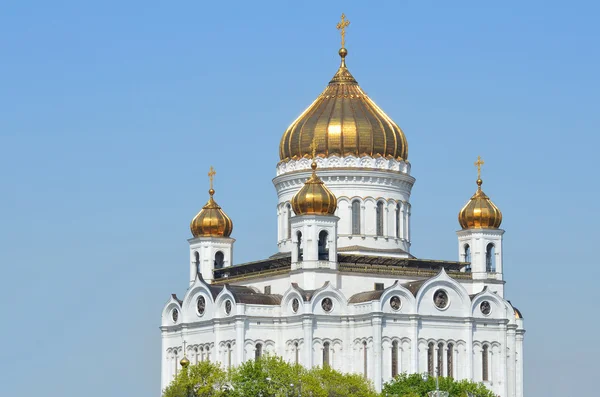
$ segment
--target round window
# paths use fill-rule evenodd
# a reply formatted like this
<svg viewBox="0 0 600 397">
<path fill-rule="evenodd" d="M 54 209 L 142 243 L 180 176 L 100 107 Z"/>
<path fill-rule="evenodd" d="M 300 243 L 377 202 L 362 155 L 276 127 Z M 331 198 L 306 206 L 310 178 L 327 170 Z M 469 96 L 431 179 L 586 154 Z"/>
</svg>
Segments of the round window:
<svg viewBox="0 0 600 397">
<path fill-rule="evenodd" d="M 232 306 L 232 302 L 229 300 L 228 299 L 225 303 L 225 310 L 226 314 L 230 314 L 231 312 Z"/>
<path fill-rule="evenodd" d="M 487 301 L 483 301 L 480 305 L 480 309 L 482 313 L 483 314 L 487 316 L 488 315 L 491 313 L 491 306 L 489 302 Z"/>
<path fill-rule="evenodd" d="M 292 302 L 292 309 L 294 313 L 297 313 L 299 309 L 299 300 L 296 298 L 294 298 Z"/>
<path fill-rule="evenodd" d="M 197 311 L 200 316 L 201 316 L 204 314 L 206 306 L 206 302 L 204 296 L 200 296 L 197 301 Z"/>
<path fill-rule="evenodd" d="M 173 309 L 172 314 L 172 318 L 173 322 L 177 323 L 176 322 L 178 321 L 179 313 L 178 309 L 174 308 L 176 309 Z"/>
<path fill-rule="evenodd" d="M 390 300 L 390 306 L 391 306 L 393 310 L 397 311 L 400 309 L 401 305 L 401 300 L 399 296 L 393 296 Z"/>
<path fill-rule="evenodd" d="M 448 305 L 449 300 L 446 291 L 440 289 L 440 290 L 435 291 L 433 300 L 437 308 L 441 309 L 445 309 Z"/>
<path fill-rule="evenodd" d="M 324 298 L 321 303 L 322 309 L 326 312 L 331 312 L 333 308 L 333 303 L 331 299 L 329 298 Z"/>
</svg>

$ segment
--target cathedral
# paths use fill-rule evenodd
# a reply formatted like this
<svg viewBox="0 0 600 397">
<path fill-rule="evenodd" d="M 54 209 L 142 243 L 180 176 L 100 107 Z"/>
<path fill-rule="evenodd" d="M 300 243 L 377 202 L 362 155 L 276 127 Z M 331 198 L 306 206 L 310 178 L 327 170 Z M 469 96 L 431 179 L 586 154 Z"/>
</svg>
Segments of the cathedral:
<svg viewBox="0 0 600 397">
<path fill-rule="evenodd" d="M 357 373 L 371 380 L 376 390 L 402 372 L 445 376 L 482 382 L 500 397 L 523 397 L 523 340 L 525 331 L 521 312 L 504 297 L 502 212 L 482 190 L 481 159 L 477 159 L 478 176 L 474 193 L 458 214 L 457 261 L 415 258 L 411 253 L 411 190 L 416 179 L 411 175 L 407 138 L 398 125 L 366 95 L 346 66 L 345 28 L 349 25 L 343 15 L 338 27 L 343 35 L 339 67 L 322 93 L 284 132 L 279 145 L 279 159 L 273 181 L 277 197 L 277 252 L 267 258 L 246 263 L 234 262 L 233 222 L 215 200 L 212 166 L 209 173 L 210 187 L 208 201 L 191 222 L 189 284 L 181 299 L 173 294 L 163 308 L 160 327 L 162 343 L 161 388 L 168 386 L 182 365 L 208 360 L 228 368 L 270 353 L 306 367 L 328 366 L 339 371 Z"/>
</svg>

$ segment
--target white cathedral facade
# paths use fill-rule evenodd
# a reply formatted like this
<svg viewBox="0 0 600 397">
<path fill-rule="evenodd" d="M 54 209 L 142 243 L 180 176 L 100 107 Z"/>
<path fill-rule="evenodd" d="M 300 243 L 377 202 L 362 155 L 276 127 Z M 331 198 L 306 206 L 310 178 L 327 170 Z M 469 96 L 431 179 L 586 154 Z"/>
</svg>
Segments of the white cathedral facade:
<svg viewBox="0 0 600 397">
<path fill-rule="evenodd" d="M 358 373 L 370 379 L 377 390 L 399 373 L 427 373 L 482 382 L 500 397 L 523 397 L 523 320 L 519 311 L 504 297 L 501 213 L 481 189 L 481 177 L 477 178 L 478 189 L 459 214 L 458 261 L 420 259 L 411 255 L 411 190 L 415 181 L 408 158 L 408 142 L 402 130 L 365 94 L 345 65 L 347 50 L 342 46 L 340 68 L 320 96 L 288 127 L 282 138 L 274 183 L 277 194 L 278 252 L 267 259 L 238 264 L 234 260 L 233 222 L 213 200 L 212 175 L 209 201 L 191 222 L 189 284 L 181 300 L 174 293 L 163 309 L 161 321 L 162 347 L 161 386 L 164 390 L 174 377 L 184 356 L 193 364 L 206 359 L 228 368 L 268 353 L 305 366 L 329 366 L 339 371 Z"/>
</svg>

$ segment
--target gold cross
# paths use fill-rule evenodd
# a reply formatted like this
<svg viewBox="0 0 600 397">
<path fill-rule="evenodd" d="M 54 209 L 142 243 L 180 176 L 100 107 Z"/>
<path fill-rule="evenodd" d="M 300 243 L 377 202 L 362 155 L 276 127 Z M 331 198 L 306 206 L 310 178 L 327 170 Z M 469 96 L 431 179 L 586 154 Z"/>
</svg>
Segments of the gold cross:
<svg viewBox="0 0 600 397">
<path fill-rule="evenodd" d="M 212 166 L 211 166 L 208 174 L 210 182 L 210 189 L 213 189 L 213 183 L 214 175 L 216 175 L 216 172 Z"/>
<path fill-rule="evenodd" d="M 345 39 L 346 27 L 350 25 L 350 21 L 345 19 L 345 15 L 343 12 L 341 16 L 341 21 L 336 25 L 337 29 L 341 31 L 341 47 L 344 48 L 345 46 Z"/>
<path fill-rule="evenodd" d="M 477 167 L 478 171 L 478 179 L 481 179 L 481 166 L 485 164 L 483 160 L 482 160 L 480 156 L 478 156 L 477 161 L 473 164 Z"/>
<path fill-rule="evenodd" d="M 183 349 L 184 357 L 186 357 L 186 342 L 184 339 L 183 344 Z"/>
</svg>

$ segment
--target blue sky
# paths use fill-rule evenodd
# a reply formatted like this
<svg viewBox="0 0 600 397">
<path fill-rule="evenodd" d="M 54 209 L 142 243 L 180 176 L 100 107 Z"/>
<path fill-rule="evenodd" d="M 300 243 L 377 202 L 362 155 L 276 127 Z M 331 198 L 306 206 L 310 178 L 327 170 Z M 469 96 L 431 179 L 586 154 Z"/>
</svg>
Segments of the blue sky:
<svg viewBox="0 0 600 397">
<path fill-rule="evenodd" d="M 189 221 L 207 200 L 207 169 L 216 167 L 215 198 L 233 219 L 237 263 L 266 257 L 276 250 L 275 190 L 272 186 L 280 136 L 291 121 L 319 94 L 338 67 L 339 35 L 334 27 L 343 11 L 351 22 L 347 35 L 348 67 L 364 89 L 406 132 L 415 183 L 412 196 L 413 254 L 425 258 L 456 260 L 457 212 L 476 189 L 476 155 L 484 157 L 483 188 L 504 213 L 506 294 L 526 317 L 525 390 L 527 397 L 577 395 L 593 388 L 600 348 L 594 336 L 600 324 L 593 304 L 598 276 L 598 180 L 596 169 L 600 107 L 599 5 L 594 2 L 421 2 L 202 2 L 185 0 L 177 2 L 143 2 L 7 1 L 0 13 L 0 211 L 3 217 L 0 229 L 0 303 L 2 311 L 0 376 L 3 395 L 85 396 L 159 396 L 160 353 L 159 315 L 170 293 L 184 294 L 187 281 Z"/>
</svg>

